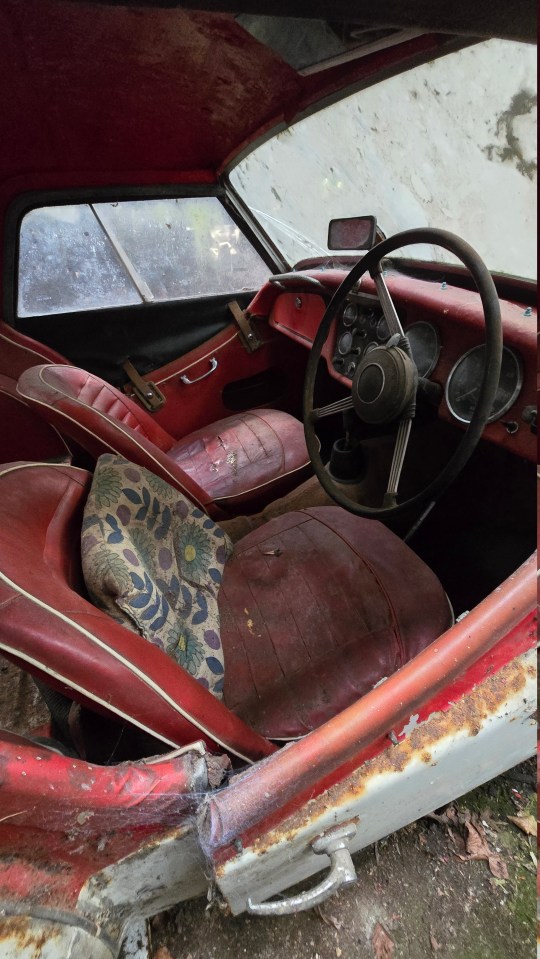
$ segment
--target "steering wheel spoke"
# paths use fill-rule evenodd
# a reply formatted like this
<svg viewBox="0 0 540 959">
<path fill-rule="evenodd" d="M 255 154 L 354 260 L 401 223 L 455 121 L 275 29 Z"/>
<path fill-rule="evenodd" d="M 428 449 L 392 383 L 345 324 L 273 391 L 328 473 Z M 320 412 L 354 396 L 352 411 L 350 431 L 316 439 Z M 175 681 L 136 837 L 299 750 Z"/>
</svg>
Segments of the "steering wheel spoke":
<svg viewBox="0 0 540 959">
<path fill-rule="evenodd" d="M 396 506 L 398 489 L 412 425 L 412 420 L 408 418 L 400 421 L 397 434 L 389 477 L 388 486 L 384 497 L 383 504 L 386 507 Z"/>
<path fill-rule="evenodd" d="M 404 336 L 404 332 L 394 304 L 388 289 L 380 261 L 373 276 L 378 295 L 387 325 L 389 331 L 391 335 L 399 334 L 400 338 Z"/>
<path fill-rule="evenodd" d="M 342 399 L 321 407 L 315 408 L 311 411 L 310 417 L 313 422 L 340 412 L 344 412 L 353 408 L 353 400 L 351 395 Z"/>
</svg>

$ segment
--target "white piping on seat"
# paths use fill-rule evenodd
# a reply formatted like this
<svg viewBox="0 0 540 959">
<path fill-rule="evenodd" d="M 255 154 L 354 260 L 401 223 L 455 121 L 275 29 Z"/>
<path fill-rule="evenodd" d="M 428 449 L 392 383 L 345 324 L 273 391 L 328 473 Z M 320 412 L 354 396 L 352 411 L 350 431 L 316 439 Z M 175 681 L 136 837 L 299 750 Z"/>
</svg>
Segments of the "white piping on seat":
<svg viewBox="0 0 540 959">
<path fill-rule="evenodd" d="M 44 379 L 40 370 L 39 377 L 47 388 L 56 390 L 62 396 L 79 405 L 84 409 L 91 408 L 94 413 L 114 426 L 129 439 L 168 475 L 176 486 L 180 486 L 187 498 L 193 501 L 206 513 L 206 508 L 195 494 L 185 488 L 169 470 L 165 467 L 137 441 L 136 436 L 126 433 L 120 422 L 83 402 L 50 384 Z M 17 383 L 17 393 L 23 398 L 30 399 L 32 403 L 54 410 L 54 412 L 68 420 L 97 440 L 117 455 L 122 455 L 116 449 L 86 426 L 58 408 L 33 397 L 27 397 L 19 388 Z"/>
<path fill-rule="evenodd" d="M 89 631 L 56 609 L 29 593 L 0 571 L 0 579 L 18 594 L 48 612 L 80 633 L 123 665 L 185 719 L 228 752 L 232 752 L 247 763 L 254 762 L 236 749 L 225 743 L 214 733 L 184 709 L 145 673 L 110 646 L 105 643 Z M 0 648 L 19 659 L 23 659 L 65 683 L 68 687 L 76 689 L 84 695 L 135 725 L 151 733 L 155 738 L 161 738 L 171 745 L 178 746 L 182 744 L 170 740 L 126 714 L 108 700 L 104 700 L 38 661 L 19 649 L 12 647 L 0 639 Z"/>
<path fill-rule="evenodd" d="M 228 752 L 231 752 L 249 764 L 254 762 L 238 750 L 226 744 L 214 733 L 193 717 L 186 711 L 155 682 L 146 674 L 113 648 L 67 616 L 31 594 L 0 571 L 0 579 L 19 595 L 45 610 L 80 633 L 123 665 L 185 719 Z M 23 659 L 65 683 L 106 708 L 156 737 L 161 738 L 170 745 L 176 746 L 181 745 L 172 741 L 149 729 L 143 724 L 129 716 L 110 703 L 93 694 L 29 656 L 5 643 L 0 638 L 0 647 L 17 658 Z M 0 472 L 0 477 L 18 469 L 39 466 L 46 466 L 50 468 L 73 469 L 59 465 L 27 463 L 13 466 Z"/>
</svg>

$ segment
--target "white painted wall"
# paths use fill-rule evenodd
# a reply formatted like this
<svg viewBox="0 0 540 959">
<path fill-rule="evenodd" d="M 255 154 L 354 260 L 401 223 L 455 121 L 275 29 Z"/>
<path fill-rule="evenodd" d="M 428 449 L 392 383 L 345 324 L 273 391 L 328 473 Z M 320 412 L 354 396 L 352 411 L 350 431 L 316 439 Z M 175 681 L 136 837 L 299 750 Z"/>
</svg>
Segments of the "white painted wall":
<svg viewBox="0 0 540 959">
<path fill-rule="evenodd" d="M 535 278 L 536 274 L 536 46 L 492 40 L 450 55 L 354 95 L 279 134 L 238 165 L 231 175 L 232 182 L 249 205 L 296 229 L 325 250 L 328 222 L 331 217 L 374 213 L 386 235 L 409 228 L 430 225 L 454 231 L 475 247 L 491 269 Z M 311 253 L 266 219 L 265 226 L 292 263 Z M 426 250 L 409 248 L 406 253 L 430 253 Z"/>
</svg>

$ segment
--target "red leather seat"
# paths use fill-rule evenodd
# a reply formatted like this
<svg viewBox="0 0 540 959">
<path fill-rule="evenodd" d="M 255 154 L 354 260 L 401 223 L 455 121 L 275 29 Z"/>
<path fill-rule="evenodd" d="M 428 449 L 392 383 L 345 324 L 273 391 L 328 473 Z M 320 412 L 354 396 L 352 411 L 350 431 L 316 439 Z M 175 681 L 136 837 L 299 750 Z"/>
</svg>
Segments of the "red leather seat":
<svg viewBox="0 0 540 959">
<path fill-rule="evenodd" d="M 226 566 L 220 597 L 221 634 L 225 658 L 225 698 L 219 701 L 166 654 L 89 603 L 81 580 L 80 542 L 82 514 L 92 476 L 86 472 L 66 465 L 14 464 L 0 469 L 0 649 L 8 658 L 95 713 L 124 722 L 174 747 L 200 739 L 248 762 L 269 754 L 277 747 L 269 740 L 287 739 L 308 731 L 342 709 L 421 650 L 451 625 L 451 614 L 443 588 L 431 572 L 403 543 L 377 523 L 351 516 L 337 507 L 321 507 L 282 516 L 240 540 Z"/>
<path fill-rule="evenodd" d="M 270 739 L 288 739 L 304 735 L 359 699 L 384 677 L 391 675 L 452 625 L 453 617 L 449 602 L 436 576 L 410 548 L 379 522 L 353 516 L 339 507 L 329 506 L 288 513 L 255 530 L 239 541 L 226 565 L 218 599 L 225 664 L 224 702 L 251 726 Z"/>
<path fill-rule="evenodd" d="M 21 459 L 49 460 L 53 459 L 69 461 L 71 457 L 71 452 L 57 430 L 43 422 L 43 418 L 34 413 L 16 392 L 17 381 L 22 372 L 40 362 L 69 363 L 66 359 L 50 348 L 26 336 L 0 320 L 0 419 L 3 425 L 0 458 L 5 462 Z"/>
<path fill-rule="evenodd" d="M 16 381 L 25 370 L 40 363 L 69 364 L 68 360 L 51 348 L 23 334 L 4 322 L 0 320 L 0 373 Z"/>
<path fill-rule="evenodd" d="M 0 419 L 2 423 L 1 460 L 5 462 L 33 459 L 37 461 L 60 460 L 67 462 L 71 461 L 71 452 L 60 434 L 56 429 L 45 422 L 22 399 L 17 392 L 17 381 L 0 373 Z"/>
<path fill-rule="evenodd" d="M 259 409 L 238 414 L 208 425 L 176 442 L 150 415 L 131 399 L 99 378 L 80 369 L 64 365 L 42 365 L 25 371 L 19 379 L 18 390 L 20 396 L 50 423 L 75 441 L 95 458 L 106 452 L 117 452 L 136 464 L 148 468 L 203 507 L 214 518 L 260 509 L 269 502 L 285 494 L 308 476 L 311 470 L 302 424 L 289 414 L 277 410 Z"/>
</svg>

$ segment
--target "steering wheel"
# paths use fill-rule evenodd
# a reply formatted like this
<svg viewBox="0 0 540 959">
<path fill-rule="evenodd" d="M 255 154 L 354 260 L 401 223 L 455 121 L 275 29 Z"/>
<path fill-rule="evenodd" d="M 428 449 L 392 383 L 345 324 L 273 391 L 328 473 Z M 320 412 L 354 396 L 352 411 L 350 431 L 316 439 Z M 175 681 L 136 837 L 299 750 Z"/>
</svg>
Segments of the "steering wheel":
<svg viewBox="0 0 540 959">
<path fill-rule="evenodd" d="M 471 456 L 480 439 L 493 405 L 499 381 L 502 356 L 502 327 L 499 301 L 492 277 L 476 251 L 459 237 L 447 231 L 433 228 L 420 228 L 399 233 L 377 244 L 353 267 L 332 298 L 321 321 L 308 361 L 304 386 L 304 424 L 306 443 L 316 475 L 325 490 L 338 504 L 357 515 L 375 518 L 387 518 L 428 501 L 430 507 L 457 477 Z M 458 257 L 471 274 L 481 299 L 484 314 L 486 361 L 477 404 L 469 425 L 452 456 L 433 481 L 415 495 L 401 502 L 397 500 L 399 483 L 415 412 L 418 377 L 408 340 L 405 335 L 385 280 L 381 260 L 395 249 L 418 243 L 439 245 Z M 362 505 L 346 496 L 327 470 L 322 460 L 315 426 L 319 419 L 352 409 L 361 422 L 371 425 L 394 425 L 397 431 L 387 488 L 380 507 Z M 356 369 L 351 382 L 351 395 L 322 407 L 314 408 L 314 388 L 320 356 L 335 318 L 343 308 L 350 292 L 361 277 L 368 271 L 373 279 L 390 334 L 388 342 L 364 354 Z"/>
</svg>

